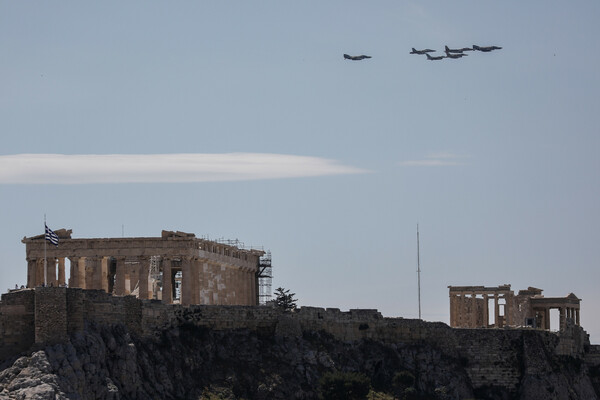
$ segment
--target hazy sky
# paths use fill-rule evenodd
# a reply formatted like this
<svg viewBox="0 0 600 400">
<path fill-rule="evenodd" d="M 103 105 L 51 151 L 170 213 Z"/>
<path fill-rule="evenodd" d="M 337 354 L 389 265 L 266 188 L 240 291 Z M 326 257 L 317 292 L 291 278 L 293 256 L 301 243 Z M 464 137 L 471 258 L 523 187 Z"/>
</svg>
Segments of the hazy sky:
<svg viewBox="0 0 600 400">
<path fill-rule="evenodd" d="M 203 237 L 237 239 L 272 251 L 275 287 L 290 288 L 302 305 L 342 308 L 377 308 L 386 316 L 417 317 L 416 224 L 420 227 L 423 319 L 449 322 L 448 285 L 511 285 L 515 291 L 532 286 L 544 289 L 545 296 L 564 296 L 572 292 L 582 299 L 581 321 L 594 343 L 600 343 L 599 239 L 600 213 L 600 43 L 600 2 L 593 0 L 570 3 L 562 1 L 404 1 L 250 2 L 62 1 L 0 1 L 0 253 L 0 289 L 26 283 L 25 247 L 20 239 L 43 233 L 44 213 L 51 229 L 72 228 L 74 237 L 160 236 L 162 229 L 192 232 Z M 471 46 L 501 45 L 504 49 L 488 53 L 474 52 L 459 60 L 426 61 L 425 56 L 409 54 L 411 47 L 437 49 Z M 365 61 L 344 61 L 342 53 L 372 55 Z"/>
</svg>

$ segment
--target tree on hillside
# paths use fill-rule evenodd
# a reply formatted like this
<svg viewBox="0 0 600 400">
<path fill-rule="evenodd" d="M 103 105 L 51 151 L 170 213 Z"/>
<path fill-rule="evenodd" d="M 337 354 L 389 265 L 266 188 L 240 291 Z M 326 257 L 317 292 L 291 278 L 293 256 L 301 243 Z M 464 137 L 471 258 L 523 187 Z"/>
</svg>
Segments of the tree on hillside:
<svg viewBox="0 0 600 400">
<path fill-rule="evenodd" d="M 275 302 L 275 306 L 285 311 L 292 311 L 296 309 L 296 305 L 297 299 L 294 299 L 295 293 L 289 293 L 290 291 L 289 289 L 285 289 L 281 287 L 276 289 L 275 296 L 276 294 Z"/>
</svg>

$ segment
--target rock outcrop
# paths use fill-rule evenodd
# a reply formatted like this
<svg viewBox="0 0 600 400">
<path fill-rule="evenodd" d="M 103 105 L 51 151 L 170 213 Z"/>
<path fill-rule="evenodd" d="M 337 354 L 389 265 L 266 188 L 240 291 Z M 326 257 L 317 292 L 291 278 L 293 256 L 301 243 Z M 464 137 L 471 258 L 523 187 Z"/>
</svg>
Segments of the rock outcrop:
<svg viewBox="0 0 600 400">
<path fill-rule="evenodd" d="M 326 373 L 335 371 L 360 373 L 369 378 L 372 389 L 381 398 L 473 399 L 597 399 L 600 379 L 598 366 L 586 363 L 584 358 L 555 354 L 556 342 L 543 332 L 520 330 L 456 330 L 456 347 L 441 347 L 434 342 L 423 340 L 417 343 L 389 343 L 369 339 L 343 341 L 322 330 L 303 330 L 289 318 L 282 318 L 280 327 L 273 332 L 244 329 L 216 330 L 184 322 L 170 326 L 152 336 L 141 337 L 127 330 L 124 325 L 90 325 L 63 342 L 29 352 L 8 363 L 0 373 L 0 398 L 13 399 L 177 399 L 225 398 L 230 399 L 315 399 L 319 397 L 320 382 Z M 494 382 L 494 374 L 498 374 L 497 385 L 478 383 L 477 373 L 490 375 L 485 382 Z M 481 347 L 476 341 L 487 341 L 488 354 L 478 354 Z"/>
</svg>

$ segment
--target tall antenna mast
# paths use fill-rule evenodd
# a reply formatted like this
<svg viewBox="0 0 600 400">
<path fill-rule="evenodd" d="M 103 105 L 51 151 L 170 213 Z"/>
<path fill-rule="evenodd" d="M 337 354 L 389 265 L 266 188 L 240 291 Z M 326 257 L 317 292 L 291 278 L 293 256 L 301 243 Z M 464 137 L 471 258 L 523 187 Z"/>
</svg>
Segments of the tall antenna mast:
<svg viewBox="0 0 600 400">
<path fill-rule="evenodd" d="M 418 301 L 419 319 L 421 319 L 421 298 L 420 279 L 420 271 L 421 273 L 420 266 L 420 259 L 419 238 L 419 232 L 418 223 L 417 226 L 417 262 L 418 270 L 417 268 L 418 278 Z"/>
</svg>

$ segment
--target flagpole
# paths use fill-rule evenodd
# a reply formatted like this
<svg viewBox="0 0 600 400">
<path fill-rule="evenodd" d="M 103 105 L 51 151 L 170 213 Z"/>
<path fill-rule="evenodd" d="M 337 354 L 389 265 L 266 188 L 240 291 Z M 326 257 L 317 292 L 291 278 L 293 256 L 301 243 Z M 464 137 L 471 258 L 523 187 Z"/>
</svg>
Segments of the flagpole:
<svg viewBox="0 0 600 400">
<path fill-rule="evenodd" d="M 47 286 L 47 265 L 46 246 L 46 214 L 44 214 L 44 239 L 43 237 L 44 243 L 44 286 Z"/>
</svg>

